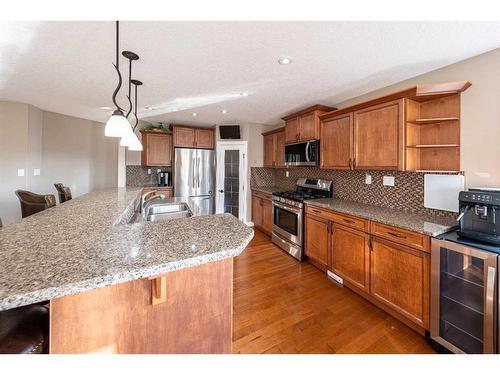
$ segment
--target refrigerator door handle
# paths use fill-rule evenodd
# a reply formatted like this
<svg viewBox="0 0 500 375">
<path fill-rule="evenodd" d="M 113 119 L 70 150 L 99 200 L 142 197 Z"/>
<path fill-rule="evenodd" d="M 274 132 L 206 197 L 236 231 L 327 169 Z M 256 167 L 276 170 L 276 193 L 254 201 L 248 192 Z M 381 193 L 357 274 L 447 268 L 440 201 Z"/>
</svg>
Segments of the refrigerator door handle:
<svg viewBox="0 0 500 375">
<path fill-rule="evenodd" d="M 484 350 L 485 355 L 486 353 L 494 354 L 494 310 L 494 302 L 495 298 L 494 294 L 495 288 L 496 268 L 488 266 L 487 273 L 487 278 L 485 296 L 485 307 L 484 342 L 485 345 Z"/>
<path fill-rule="evenodd" d="M 200 168 L 201 160 L 201 156 L 198 156 L 197 161 L 197 173 L 198 171 L 197 186 L 199 190 L 200 187 Z"/>
</svg>

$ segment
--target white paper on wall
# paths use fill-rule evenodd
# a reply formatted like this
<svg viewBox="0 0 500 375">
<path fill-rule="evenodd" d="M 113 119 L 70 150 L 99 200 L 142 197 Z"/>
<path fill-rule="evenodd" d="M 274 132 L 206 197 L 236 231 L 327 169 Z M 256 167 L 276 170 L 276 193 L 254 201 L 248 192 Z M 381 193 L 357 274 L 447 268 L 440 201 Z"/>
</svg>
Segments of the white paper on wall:
<svg viewBox="0 0 500 375">
<path fill-rule="evenodd" d="M 458 196 L 460 191 L 464 190 L 465 179 L 463 175 L 450 175 L 428 174 L 424 174 L 424 207 L 455 212 L 459 212 L 459 205 Z"/>
</svg>

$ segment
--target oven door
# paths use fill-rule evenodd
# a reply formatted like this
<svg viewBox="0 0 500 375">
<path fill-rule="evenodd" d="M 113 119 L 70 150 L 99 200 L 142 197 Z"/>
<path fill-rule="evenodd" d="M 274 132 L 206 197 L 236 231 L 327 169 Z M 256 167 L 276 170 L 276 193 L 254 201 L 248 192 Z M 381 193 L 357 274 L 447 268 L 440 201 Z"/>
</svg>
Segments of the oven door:
<svg viewBox="0 0 500 375">
<path fill-rule="evenodd" d="M 273 202 L 273 232 L 293 243 L 302 246 L 302 209 L 300 208 L 290 206 L 277 202 Z"/>
</svg>

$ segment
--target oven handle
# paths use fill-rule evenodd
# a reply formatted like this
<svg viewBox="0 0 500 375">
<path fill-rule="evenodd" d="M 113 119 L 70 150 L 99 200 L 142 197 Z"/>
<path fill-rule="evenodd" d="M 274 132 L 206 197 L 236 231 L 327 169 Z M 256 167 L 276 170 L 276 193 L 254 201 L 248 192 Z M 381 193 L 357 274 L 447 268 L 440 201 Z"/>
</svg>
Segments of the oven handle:
<svg viewBox="0 0 500 375">
<path fill-rule="evenodd" d="M 301 213 L 301 209 L 299 208 L 293 207 L 286 205 L 284 205 L 280 203 L 273 201 L 273 206 L 284 209 L 285 210 L 289 211 L 296 214 L 300 214 Z"/>
</svg>

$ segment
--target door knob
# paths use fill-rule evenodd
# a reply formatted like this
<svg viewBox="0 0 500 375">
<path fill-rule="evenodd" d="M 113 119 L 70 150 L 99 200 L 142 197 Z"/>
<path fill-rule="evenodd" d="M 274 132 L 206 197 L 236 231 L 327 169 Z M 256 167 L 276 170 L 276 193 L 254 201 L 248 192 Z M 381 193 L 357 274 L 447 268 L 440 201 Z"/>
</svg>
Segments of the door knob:
<svg viewBox="0 0 500 375">
<path fill-rule="evenodd" d="M 217 191 L 219 191 L 219 193 L 223 193 L 225 191 L 221 189 Z"/>
</svg>

